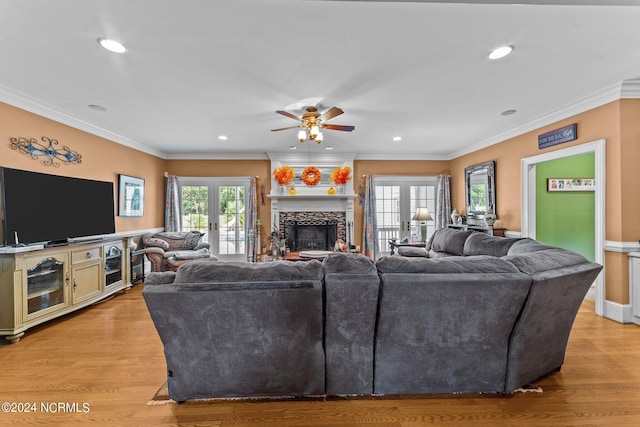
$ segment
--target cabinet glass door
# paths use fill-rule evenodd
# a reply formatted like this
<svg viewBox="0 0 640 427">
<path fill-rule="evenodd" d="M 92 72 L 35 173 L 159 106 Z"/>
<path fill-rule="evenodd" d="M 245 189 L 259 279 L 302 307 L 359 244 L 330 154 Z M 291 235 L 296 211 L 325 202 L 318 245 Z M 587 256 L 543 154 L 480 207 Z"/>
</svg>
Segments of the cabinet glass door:
<svg viewBox="0 0 640 427">
<path fill-rule="evenodd" d="M 41 261 L 32 268 L 27 270 L 27 313 L 31 314 L 65 302 L 64 293 L 66 279 L 64 269 L 64 262 L 58 260 L 52 257 L 49 257 Z"/>
<path fill-rule="evenodd" d="M 116 246 L 109 246 L 105 248 L 105 287 L 113 284 L 118 283 L 123 279 L 122 270 L 122 250 Z"/>
</svg>

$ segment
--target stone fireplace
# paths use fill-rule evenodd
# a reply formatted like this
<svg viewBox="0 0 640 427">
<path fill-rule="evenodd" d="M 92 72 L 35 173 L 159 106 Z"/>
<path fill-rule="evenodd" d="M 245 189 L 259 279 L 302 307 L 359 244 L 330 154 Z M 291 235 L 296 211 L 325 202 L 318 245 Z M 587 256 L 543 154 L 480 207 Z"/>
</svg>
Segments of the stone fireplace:
<svg viewBox="0 0 640 427">
<path fill-rule="evenodd" d="M 346 216 L 344 212 L 281 212 L 279 216 L 279 229 L 283 234 L 286 242 L 286 246 L 292 251 L 315 250 L 331 250 L 338 238 L 347 241 L 346 232 Z"/>
</svg>

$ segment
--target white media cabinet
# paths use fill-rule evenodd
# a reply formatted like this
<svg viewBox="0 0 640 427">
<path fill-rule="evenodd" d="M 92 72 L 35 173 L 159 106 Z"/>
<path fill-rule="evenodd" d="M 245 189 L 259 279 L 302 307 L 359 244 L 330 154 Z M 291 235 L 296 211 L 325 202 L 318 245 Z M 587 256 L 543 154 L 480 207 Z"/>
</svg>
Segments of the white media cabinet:
<svg viewBox="0 0 640 427">
<path fill-rule="evenodd" d="M 2 248 L 0 255 L 0 336 L 4 336 L 11 343 L 18 342 L 27 329 L 87 306 L 103 299 L 117 292 L 131 287 L 129 250 L 126 239 L 105 240 L 69 244 L 50 248 L 32 247 Z"/>
</svg>

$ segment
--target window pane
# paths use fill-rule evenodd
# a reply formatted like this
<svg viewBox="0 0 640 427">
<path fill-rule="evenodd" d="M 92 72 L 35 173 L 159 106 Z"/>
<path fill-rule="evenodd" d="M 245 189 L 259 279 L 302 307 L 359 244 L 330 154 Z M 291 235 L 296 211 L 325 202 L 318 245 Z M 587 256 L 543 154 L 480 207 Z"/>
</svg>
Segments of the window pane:
<svg viewBox="0 0 640 427">
<path fill-rule="evenodd" d="M 377 208 L 376 213 L 377 217 L 378 237 L 378 246 L 381 252 L 385 252 L 389 251 L 389 246 L 388 241 L 391 239 L 400 239 L 400 185 L 382 185 L 375 187 Z"/>
<path fill-rule="evenodd" d="M 181 186 L 182 214 L 182 220 L 181 231 L 198 231 L 204 234 L 203 241 L 206 241 L 209 220 L 208 203 L 208 186 Z"/>
<path fill-rule="evenodd" d="M 221 186 L 219 189 L 219 253 L 224 255 L 245 253 L 245 221 L 244 186 Z"/>
</svg>

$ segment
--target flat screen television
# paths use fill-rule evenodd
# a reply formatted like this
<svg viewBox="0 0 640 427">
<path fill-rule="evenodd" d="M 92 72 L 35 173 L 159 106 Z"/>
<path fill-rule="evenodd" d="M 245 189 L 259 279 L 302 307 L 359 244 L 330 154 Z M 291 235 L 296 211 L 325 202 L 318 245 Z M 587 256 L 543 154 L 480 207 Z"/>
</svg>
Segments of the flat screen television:
<svg viewBox="0 0 640 427">
<path fill-rule="evenodd" d="M 2 221 L 2 243 L 6 246 L 18 244 L 51 243 L 66 242 L 70 240 L 115 233 L 114 192 L 113 183 L 33 172 L 7 168 L 0 168 L 0 182 Z"/>
</svg>

